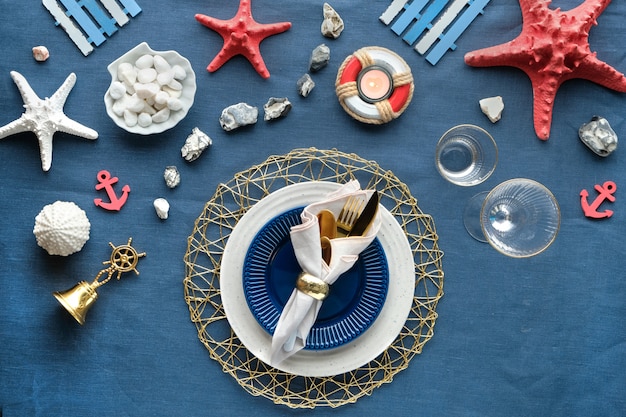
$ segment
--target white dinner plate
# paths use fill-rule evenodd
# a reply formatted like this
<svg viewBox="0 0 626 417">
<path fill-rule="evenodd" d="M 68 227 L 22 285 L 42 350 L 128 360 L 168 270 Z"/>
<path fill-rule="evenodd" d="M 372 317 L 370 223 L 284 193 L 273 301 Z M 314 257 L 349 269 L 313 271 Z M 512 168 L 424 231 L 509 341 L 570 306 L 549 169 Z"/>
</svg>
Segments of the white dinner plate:
<svg viewBox="0 0 626 417">
<path fill-rule="evenodd" d="M 285 372 L 308 377 L 322 377 L 342 374 L 358 368 L 373 360 L 389 346 L 399 334 L 407 319 L 413 300 L 415 281 L 414 259 L 409 243 L 404 232 L 392 214 L 381 205 L 382 224 L 377 236 L 384 250 L 389 266 L 389 286 L 386 299 L 378 318 L 361 336 L 336 348 L 323 350 L 301 350 L 274 367 Z M 220 286 L 222 301 L 229 324 L 244 346 L 261 361 L 270 364 L 271 346 L 271 336 L 258 322 L 248 307 L 242 282 L 244 261 L 249 246 L 260 229 L 277 215 L 291 209 L 304 206 L 323 199 L 342 185 L 329 182 L 314 181 L 290 185 L 271 193 L 249 209 L 233 229 L 224 250 L 221 263 Z"/>
</svg>

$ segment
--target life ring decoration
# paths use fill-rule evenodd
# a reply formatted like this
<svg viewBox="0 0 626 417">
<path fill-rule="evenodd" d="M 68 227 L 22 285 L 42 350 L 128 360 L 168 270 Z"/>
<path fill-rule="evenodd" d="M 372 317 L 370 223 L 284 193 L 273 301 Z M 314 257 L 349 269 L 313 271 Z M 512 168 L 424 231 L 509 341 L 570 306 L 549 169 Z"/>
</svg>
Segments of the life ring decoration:
<svg viewBox="0 0 626 417">
<path fill-rule="evenodd" d="M 383 47 L 370 46 L 359 49 L 345 59 L 339 69 L 335 84 L 337 96 L 341 105 L 347 113 L 360 122 L 372 124 L 384 124 L 399 117 L 409 105 L 413 95 L 414 87 L 413 77 L 409 66 L 399 55 Z"/>
</svg>

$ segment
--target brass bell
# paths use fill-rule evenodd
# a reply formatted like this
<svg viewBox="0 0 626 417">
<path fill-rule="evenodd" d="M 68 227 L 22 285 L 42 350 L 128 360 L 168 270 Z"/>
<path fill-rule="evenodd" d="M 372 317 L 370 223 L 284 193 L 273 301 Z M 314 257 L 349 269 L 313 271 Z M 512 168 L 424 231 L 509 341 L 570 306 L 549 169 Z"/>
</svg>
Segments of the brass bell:
<svg viewBox="0 0 626 417">
<path fill-rule="evenodd" d="M 84 325 L 86 314 L 98 297 L 96 290 L 96 288 L 100 285 L 87 283 L 86 281 L 81 281 L 73 287 L 63 292 L 54 292 L 53 295 L 61 304 L 76 320 L 79 324 Z"/>
<path fill-rule="evenodd" d="M 139 258 L 145 256 L 145 252 L 139 253 L 131 246 L 132 238 L 129 238 L 127 245 L 114 246 L 110 241 L 109 244 L 113 250 L 110 259 L 102 263 L 111 265 L 100 271 L 92 282 L 81 281 L 73 287 L 63 292 L 54 292 L 53 295 L 70 314 L 82 325 L 84 324 L 86 315 L 89 309 L 94 303 L 98 297 L 96 289 L 111 280 L 111 279 L 116 272 L 118 281 L 122 273 L 133 271 L 138 275 L 139 273 L 136 268 Z M 99 279 L 103 276 L 107 276 L 103 279 Z"/>
</svg>

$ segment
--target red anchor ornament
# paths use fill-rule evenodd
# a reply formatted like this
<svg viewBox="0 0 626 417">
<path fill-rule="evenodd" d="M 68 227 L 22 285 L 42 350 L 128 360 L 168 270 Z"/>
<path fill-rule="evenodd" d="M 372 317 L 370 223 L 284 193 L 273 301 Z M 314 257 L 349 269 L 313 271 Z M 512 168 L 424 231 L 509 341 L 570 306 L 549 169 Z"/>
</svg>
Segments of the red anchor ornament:
<svg viewBox="0 0 626 417">
<path fill-rule="evenodd" d="M 602 203 L 606 200 L 613 202 L 615 201 L 615 196 L 613 196 L 617 188 L 615 182 L 611 181 L 607 181 L 601 186 L 597 183 L 594 187 L 599 194 L 593 202 L 589 204 L 587 199 L 589 194 L 587 190 L 583 189 L 580 193 L 581 199 L 581 206 L 586 217 L 594 218 L 598 219 L 603 218 L 610 218 L 613 214 L 612 210 L 597 211 Z"/>
<path fill-rule="evenodd" d="M 118 182 L 118 177 L 111 177 L 111 174 L 106 170 L 101 170 L 97 175 L 98 184 L 96 184 L 95 189 L 98 190 L 105 189 L 110 201 L 109 203 L 104 202 L 99 198 L 94 199 L 95 205 L 107 210 L 115 211 L 119 211 L 126 201 L 130 190 L 130 185 L 124 185 L 122 189 L 122 195 L 118 198 L 112 185 Z"/>
</svg>

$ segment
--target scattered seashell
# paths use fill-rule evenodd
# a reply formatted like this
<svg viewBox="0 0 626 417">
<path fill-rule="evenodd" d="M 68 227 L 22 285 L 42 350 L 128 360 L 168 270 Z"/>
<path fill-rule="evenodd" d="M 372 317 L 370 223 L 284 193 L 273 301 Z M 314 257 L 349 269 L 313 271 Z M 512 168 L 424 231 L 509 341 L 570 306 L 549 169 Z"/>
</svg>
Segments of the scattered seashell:
<svg viewBox="0 0 626 417">
<path fill-rule="evenodd" d="M 615 132 L 611 127 L 609 123 L 605 118 L 598 116 L 593 116 L 590 122 L 583 124 L 579 129 L 579 137 L 584 144 L 595 153 L 600 156 L 605 157 L 611 154 L 618 147 L 618 138 Z"/>
<path fill-rule="evenodd" d="M 310 71 L 315 72 L 319 71 L 327 65 L 330 59 L 330 48 L 324 44 L 320 44 L 313 50 L 311 56 L 309 64 Z"/>
<path fill-rule="evenodd" d="M 328 3 L 324 3 L 323 8 L 323 13 L 324 19 L 321 26 L 321 31 L 322 35 L 326 37 L 335 39 L 339 37 L 342 32 L 344 28 L 344 23 L 342 19 L 338 13 Z"/>
<path fill-rule="evenodd" d="M 168 187 L 172 189 L 179 185 L 180 181 L 180 174 L 176 166 L 167 166 L 164 171 L 164 179 L 167 186 Z"/>
<path fill-rule="evenodd" d="M 504 107 L 503 100 L 501 96 L 492 97 L 481 99 L 479 102 L 480 107 L 482 112 L 487 116 L 492 123 L 495 123 L 500 120 Z"/>
<path fill-rule="evenodd" d="M 181 154 L 184 159 L 189 162 L 195 161 L 202 153 L 206 149 L 212 145 L 212 141 L 210 137 L 200 130 L 200 129 L 196 127 L 192 129 L 192 133 L 186 139 L 185 143 L 181 149 Z"/>
<path fill-rule="evenodd" d="M 35 223 L 33 231 L 38 245 L 44 249 L 51 255 L 56 255 L 67 256 L 76 252 L 80 251 L 89 238 L 90 228 L 90 223 L 85 212 L 73 202 L 56 201 L 55 203 L 44 206 L 40 212 L 35 218 Z"/>
<path fill-rule="evenodd" d="M 258 108 L 242 102 L 225 108 L 222 112 L 219 120 L 222 127 L 225 131 L 230 131 L 247 125 L 251 125 L 257 123 L 258 113 Z"/>
<path fill-rule="evenodd" d="M 32 48 L 32 51 L 34 59 L 39 62 L 43 62 L 47 60 L 49 57 L 49 51 L 45 46 L 41 45 Z"/>
<path fill-rule="evenodd" d="M 279 98 L 271 97 L 268 101 L 264 106 L 264 120 L 266 121 L 275 120 L 285 116 L 291 111 L 292 105 L 288 98 Z"/>
<path fill-rule="evenodd" d="M 315 83 L 312 79 L 310 75 L 306 72 L 297 82 L 297 86 L 299 94 L 303 97 L 307 97 L 313 89 L 315 87 Z"/>
<path fill-rule="evenodd" d="M 162 198 L 158 198 L 154 200 L 153 205 L 155 209 L 157 215 L 160 219 L 164 220 L 168 218 L 168 217 L 170 206 L 169 202 L 166 199 Z"/>
</svg>

